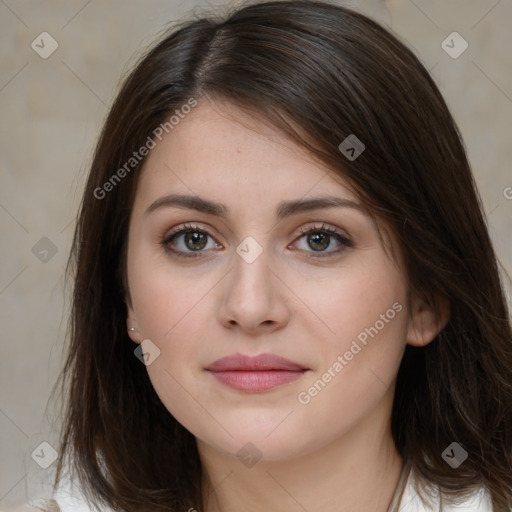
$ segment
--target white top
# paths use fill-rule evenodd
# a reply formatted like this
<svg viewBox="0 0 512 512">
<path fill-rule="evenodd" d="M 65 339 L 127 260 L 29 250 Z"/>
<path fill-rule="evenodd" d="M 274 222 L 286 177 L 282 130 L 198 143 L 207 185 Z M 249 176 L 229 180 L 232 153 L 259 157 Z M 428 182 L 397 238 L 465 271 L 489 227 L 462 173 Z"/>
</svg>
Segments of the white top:
<svg viewBox="0 0 512 512">
<path fill-rule="evenodd" d="M 387 512 L 492 512 L 492 504 L 489 492 L 483 487 L 469 498 L 462 500 L 456 505 L 448 505 L 446 499 L 438 492 L 429 506 L 423 502 L 413 486 L 414 480 L 413 474 L 403 472 L 390 505 Z M 33 501 L 29 505 L 46 512 L 93 512 L 85 500 L 68 482 L 66 487 L 59 488 L 53 495 L 53 499 Z M 110 509 L 102 508 L 101 512 L 114 512 Z"/>
<path fill-rule="evenodd" d="M 417 479 L 412 471 L 408 471 L 404 468 L 393 497 L 387 512 L 493 512 L 491 496 L 486 489 L 482 487 L 470 497 L 460 498 L 455 505 L 453 498 L 450 502 L 437 488 L 437 492 L 426 504 L 421 498 L 416 489 L 416 483 L 422 481 Z M 423 487 L 420 482 L 419 487 Z"/>
</svg>

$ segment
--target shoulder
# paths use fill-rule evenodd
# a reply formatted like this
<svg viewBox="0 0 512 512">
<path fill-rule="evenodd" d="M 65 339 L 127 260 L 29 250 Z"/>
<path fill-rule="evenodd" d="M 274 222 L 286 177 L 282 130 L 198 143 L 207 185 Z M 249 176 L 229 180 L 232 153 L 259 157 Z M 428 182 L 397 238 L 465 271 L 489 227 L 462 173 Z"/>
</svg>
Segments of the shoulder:
<svg viewBox="0 0 512 512">
<path fill-rule="evenodd" d="M 403 488 L 399 501 L 399 507 L 392 512 L 402 512 L 493 512 L 491 497 L 487 490 L 483 487 L 470 496 L 460 500 L 456 503 L 450 501 L 441 492 L 433 492 L 431 497 L 426 501 L 426 491 L 420 479 L 415 478 L 414 474 L 410 473 Z M 39 511 L 52 512 L 93 512 L 78 488 L 65 481 L 64 485 L 58 488 L 50 500 L 36 500 L 22 507 L 15 508 L 4 512 L 35 512 Z M 102 508 L 100 512 L 114 512 L 108 508 Z"/>
<path fill-rule="evenodd" d="M 84 497 L 79 487 L 73 485 L 68 481 L 64 481 L 62 485 L 54 492 L 53 499 L 58 506 L 58 512 L 92 512 L 96 510 L 91 507 L 90 506 Z M 102 512 L 113 512 L 110 508 L 102 507 L 98 510 Z"/>
<path fill-rule="evenodd" d="M 493 512 L 490 493 L 483 486 L 474 492 L 471 496 L 462 498 L 456 501 L 447 497 L 437 489 L 432 491 L 429 487 L 429 494 L 420 480 L 411 473 L 408 478 L 400 502 L 398 512 L 436 512 L 440 511 L 447 512 Z M 430 498 L 426 499 L 427 495 Z"/>
<path fill-rule="evenodd" d="M 80 490 L 76 485 L 72 485 L 66 480 L 62 482 L 60 487 L 56 489 L 50 499 L 38 499 L 31 501 L 24 505 L 3 511 L 4 512 L 92 512 L 96 512 L 96 509 L 90 506 Z M 113 512 L 111 509 L 103 507 L 99 509 L 102 512 Z"/>
<path fill-rule="evenodd" d="M 2 509 L 2 512 L 38 512 L 42 511 L 47 512 L 60 512 L 58 505 L 53 499 L 38 499 L 25 504 L 10 508 L 6 509 Z"/>
</svg>

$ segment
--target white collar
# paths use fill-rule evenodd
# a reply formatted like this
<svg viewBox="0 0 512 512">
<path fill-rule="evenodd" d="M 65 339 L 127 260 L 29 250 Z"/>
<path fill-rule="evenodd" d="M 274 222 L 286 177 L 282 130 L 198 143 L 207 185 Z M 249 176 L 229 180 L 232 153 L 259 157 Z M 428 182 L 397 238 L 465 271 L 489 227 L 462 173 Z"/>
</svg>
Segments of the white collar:
<svg viewBox="0 0 512 512">
<path fill-rule="evenodd" d="M 492 512 L 492 503 L 490 495 L 483 486 L 469 498 L 461 499 L 456 503 L 451 502 L 437 490 L 428 502 L 423 501 L 416 487 L 423 488 L 420 479 L 415 476 L 414 472 L 404 467 L 391 503 L 387 512 Z M 53 507 L 58 504 L 58 508 L 41 508 L 41 510 L 68 512 L 90 512 L 90 509 L 75 486 L 68 486 L 70 482 L 66 482 L 65 487 L 57 490 L 53 497 L 54 501 Z"/>
<path fill-rule="evenodd" d="M 387 512 L 492 512 L 492 501 L 489 492 L 483 487 L 476 491 L 471 496 L 456 500 L 450 499 L 439 491 L 439 488 L 433 486 L 429 487 L 429 494 L 427 494 L 425 488 L 426 486 L 413 470 L 404 468 L 399 481 L 392 500 Z M 420 491 L 423 491 L 420 496 Z"/>
</svg>

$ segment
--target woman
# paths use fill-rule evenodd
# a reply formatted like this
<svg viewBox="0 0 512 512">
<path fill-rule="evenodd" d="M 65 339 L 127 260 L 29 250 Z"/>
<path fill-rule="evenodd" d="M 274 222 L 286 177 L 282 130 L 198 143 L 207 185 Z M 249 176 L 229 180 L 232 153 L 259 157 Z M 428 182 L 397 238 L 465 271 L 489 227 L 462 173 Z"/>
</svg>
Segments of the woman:
<svg viewBox="0 0 512 512">
<path fill-rule="evenodd" d="M 480 202 L 456 125 L 431 77 L 412 52 L 378 24 L 350 10 L 316 1 L 265 2 L 238 9 L 224 20 L 202 19 L 184 24 L 151 49 L 124 83 L 102 131 L 84 195 L 71 260 L 76 274 L 69 355 L 63 375 L 69 393 L 53 510 L 91 510 L 95 503 L 105 510 L 166 511 L 296 510 L 401 512 L 451 510 L 506 512 L 512 509 L 512 337 L 508 311 Z"/>
</svg>

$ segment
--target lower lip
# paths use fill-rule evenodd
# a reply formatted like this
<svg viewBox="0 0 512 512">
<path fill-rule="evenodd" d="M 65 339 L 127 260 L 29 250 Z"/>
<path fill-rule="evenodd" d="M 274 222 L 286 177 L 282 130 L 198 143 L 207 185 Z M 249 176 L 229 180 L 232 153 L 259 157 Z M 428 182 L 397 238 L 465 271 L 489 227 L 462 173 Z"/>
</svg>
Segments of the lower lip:
<svg viewBox="0 0 512 512">
<path fill-rule="evenodd" d="M 236 390 L 253 393 L 264 392 L 294 381 L 303 376 L 306 370 L 300 371 L 295 371 L 275 370 L 273 371 L 233 371 L 211 372 L 214 377 L 222 383 Z"/>
</svg>

